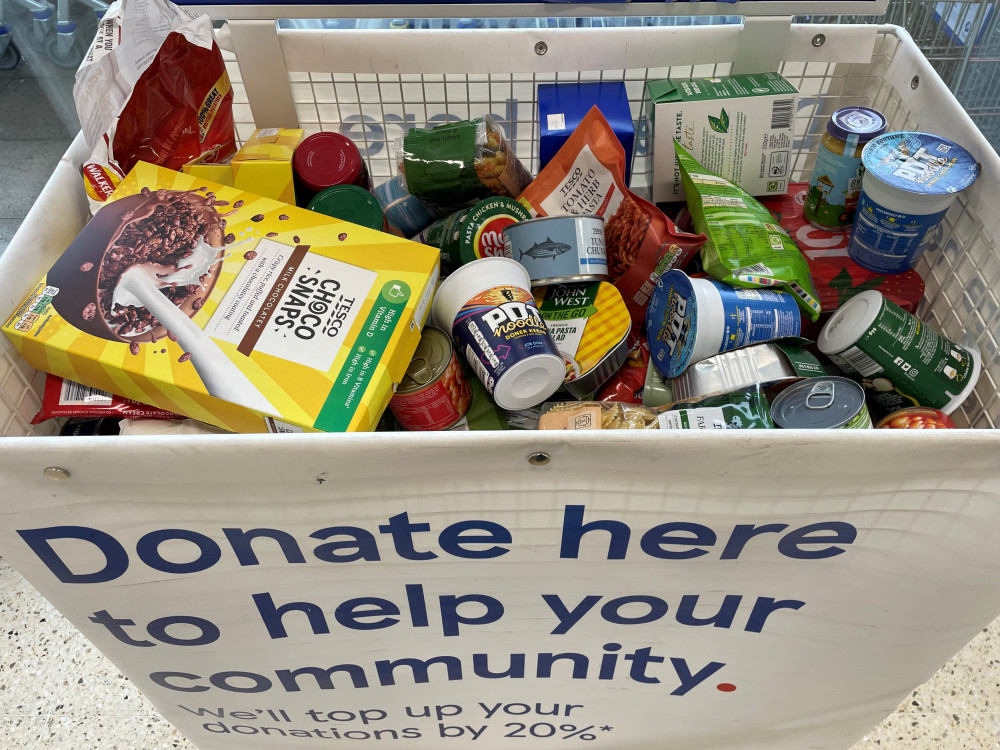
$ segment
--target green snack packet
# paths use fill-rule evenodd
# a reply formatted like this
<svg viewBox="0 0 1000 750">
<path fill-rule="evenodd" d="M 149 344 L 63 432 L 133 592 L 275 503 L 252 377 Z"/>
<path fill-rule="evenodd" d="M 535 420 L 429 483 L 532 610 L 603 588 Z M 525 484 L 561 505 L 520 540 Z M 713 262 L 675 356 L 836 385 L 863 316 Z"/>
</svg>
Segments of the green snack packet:
<svg viewBox="0 0 1000 750">
<path fill-rule="evenodd" d="M 748 288 L 776 286 L 794 294 L 800 306 L 813 321 L 818 320 L 821 308 L 806 260 L 786 230 L 774 222 L 772 214 L 739 186 L 704 168 L 675 140 L 674 145 L 687 198 L 687 204 L 696 230 L 709 238 L 701 248 L 701 259 L 705 271 L 716 279 L 733 286 Z"/>
<path fill-rule="evenodd" d="M 671 405 L 658 414 L 659 429 L 715 430 L 720 429 L 765 429 L 774 427 L 770 414 L 770 408 L 759 384 L 729 393 Z"/>
</svg>

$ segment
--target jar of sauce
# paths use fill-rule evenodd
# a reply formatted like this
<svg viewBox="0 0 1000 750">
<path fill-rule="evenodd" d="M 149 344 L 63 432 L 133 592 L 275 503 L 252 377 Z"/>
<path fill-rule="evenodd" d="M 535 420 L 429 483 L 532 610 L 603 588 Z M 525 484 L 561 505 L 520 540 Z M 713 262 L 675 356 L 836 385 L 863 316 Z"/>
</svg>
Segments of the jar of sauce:
<svg viewBox="0 0 1000 750">
<path fill-rule="evenodd" d="M 859 106 L 837 109 L 832 115 L 822 139 L 803 208 L 804 217 L 813 225 L 823 228 L 846 228 L 852 225 L 860 194 L 863 171 L 862 151 L 865 144 L 887 130 L 887 119 L 875 109 Z"/>
</svg>

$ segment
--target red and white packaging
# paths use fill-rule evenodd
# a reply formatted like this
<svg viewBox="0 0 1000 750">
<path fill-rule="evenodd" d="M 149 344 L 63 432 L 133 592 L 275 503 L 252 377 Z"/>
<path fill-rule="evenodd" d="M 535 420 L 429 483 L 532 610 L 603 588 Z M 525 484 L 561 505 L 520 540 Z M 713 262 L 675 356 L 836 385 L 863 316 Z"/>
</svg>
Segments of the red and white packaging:
<svg viewBox="0 0 1000 750">
<path fill-rule="evenodd" d="M 168 0 L 116 0 L 102 17 L 96 37 L 77 72 L 73 94 L 82 129 L 92 154 L 81 170 L 93 213 L 101 207 L 122 178 L 140 160 L 177 170 L 197 157 L 208 163 L 226 163 L 236 152 L 231 85 L 208 15 L 195 16 Z"/>
<path fill-rule="evenodd" d="M 41 409 L 32 420 L 31 424 L 37 424 L 48 419 L 60 417 L 81 418 L 163 419 L 184 419 L 180 415 L 118 396 L 49 374 L 47 374 Z"/>
</svg>

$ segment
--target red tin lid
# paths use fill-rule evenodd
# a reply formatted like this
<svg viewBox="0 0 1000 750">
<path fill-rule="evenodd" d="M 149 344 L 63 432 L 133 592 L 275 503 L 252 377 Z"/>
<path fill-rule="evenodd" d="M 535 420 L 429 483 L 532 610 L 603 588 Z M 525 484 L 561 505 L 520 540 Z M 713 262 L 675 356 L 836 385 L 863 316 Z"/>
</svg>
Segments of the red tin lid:
<svg viewBox="0 0 1000 750">
<path fill-rule="evenodd" d="M 310 136 L 303 140 L 294 152 L 293 161 L 294 171 L 305 186 L 311 190 L 318 192 L 334 185 L 355 183 L 363 168 L 363 162 L 359 150 L 351 140 L 342 134 L 331 132 L 321 132 Z"/>
</svg>

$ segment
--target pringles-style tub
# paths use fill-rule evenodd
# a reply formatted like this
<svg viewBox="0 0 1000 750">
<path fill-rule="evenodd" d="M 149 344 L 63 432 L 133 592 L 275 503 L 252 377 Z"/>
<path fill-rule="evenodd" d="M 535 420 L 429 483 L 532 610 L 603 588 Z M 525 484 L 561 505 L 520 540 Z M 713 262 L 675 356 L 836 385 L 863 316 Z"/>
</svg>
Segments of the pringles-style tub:
<svg viewBox="0 0 1000 750">
<path fill-rule="evenodd" d="M 979 175 L 979 166 L 974 157 L 961 146 L 945 138 L 925 133 L 907 131 L 887 133 L 870 141 L 861 153 L 865 170 L 859 202 L 848 247 L 849 258 L 865 269 L 881 274 L 895 274 L 911 269 L 922 251 L 928 231 L 939 223 L 960 192 L 971 186 Z"/>
<path fill-rule="evenodd" d="M 801 318 L 796 298 L 790 293 L 772 289 L 747 289 L 732 287 L 713 279 L 690 278 L 680 270 L 672 270 L 660 277 L 647 308 L 646 324 L 651 360 L 664 377 L 676 378 L 690 365 L 722 352 L 751 344 L 799 335 L 801 331 Z"/>
<path fill-rule="evenodd" d="M 482 384 L 502 409 L 523 409 L 541 403 L 558 390 L 566 375 L 565 364 L 550 336 L 533 299 L 527 271 L 518 263 L 506 257 L 479 259 L 461 267 L 443 281 L 437 291 L 432 308 L 432 318 L 436 326 L 450 332 Z"/>
</svg>

